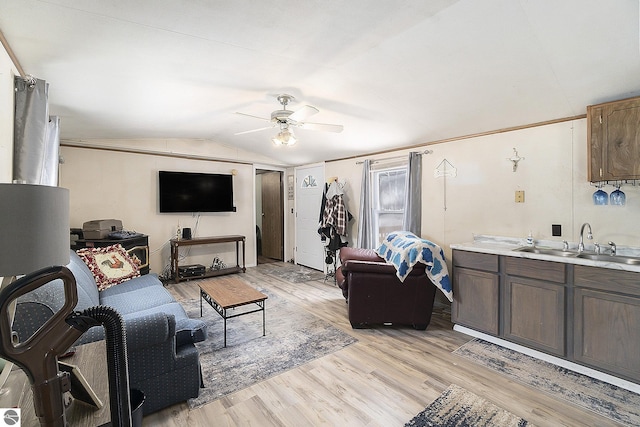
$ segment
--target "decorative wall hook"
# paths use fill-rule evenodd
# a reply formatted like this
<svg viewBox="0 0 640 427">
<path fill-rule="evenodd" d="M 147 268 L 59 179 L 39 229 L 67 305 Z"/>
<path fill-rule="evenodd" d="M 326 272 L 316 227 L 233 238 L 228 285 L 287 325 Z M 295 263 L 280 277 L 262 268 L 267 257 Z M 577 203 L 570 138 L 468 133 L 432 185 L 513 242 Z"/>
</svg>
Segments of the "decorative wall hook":
<svg viewBox="0 0 640 427">
<path fill-rule="evenodd" d="M 434 177 L 438 178 L 439 177 L 457 177 L 457 170 L 447 159 L 443 159 L 434 171 Z"/>
<path fill-rule="evenodd" d="M 525 159 L 524 157 L 520 157 L 517 152 L 516 148 L 513 148 L 513 154 L 510 158 L 506 159 L 512 162 L 513 162 L 513 172 L 516 172 L 518 166 L 518 162 Z"/>
</svg>

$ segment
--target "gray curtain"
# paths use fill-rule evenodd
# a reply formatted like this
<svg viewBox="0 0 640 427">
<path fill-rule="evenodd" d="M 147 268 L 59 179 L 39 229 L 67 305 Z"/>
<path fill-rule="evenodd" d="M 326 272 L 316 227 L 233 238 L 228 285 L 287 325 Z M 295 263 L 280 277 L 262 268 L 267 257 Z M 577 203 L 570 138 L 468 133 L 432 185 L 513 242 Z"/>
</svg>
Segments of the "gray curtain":
<svg viewBox="0 0 640 427">
<path fill-rule="evenodd" d="M 57 186 L 58 182 L 59 147 L 59 117 L 50 118 L 48 112 L 48 84 L 43 80 L 33 78 L 27 79 L 17 76 L 14 81 L 15 87 L 14 151 L 13 168 L 13 181 L 23 183 Z"/>
<path fill-rule="evenodd" d="M 405 207 L 403 219 L 403 230 L 409 231 L 419 237 L 421 234 L 421 170 L 422 162 L 421 153 L 414 152 L 410 152 L 409 157 L 409 161 L 407 167 L 405 202 Z"/>
<path fill-rule="evenodd" d="M 357 247 L 368 249 L 375 249 L 374 247 L 376 240 L 374 233 L 373 226 L 371 199 L 371 173 L 370 175 L 371 164 L 370 160 L 365 160 L 363 165 L 362 180 L 358 221 L 359 223 L 357 241 Z"/>
</svg>

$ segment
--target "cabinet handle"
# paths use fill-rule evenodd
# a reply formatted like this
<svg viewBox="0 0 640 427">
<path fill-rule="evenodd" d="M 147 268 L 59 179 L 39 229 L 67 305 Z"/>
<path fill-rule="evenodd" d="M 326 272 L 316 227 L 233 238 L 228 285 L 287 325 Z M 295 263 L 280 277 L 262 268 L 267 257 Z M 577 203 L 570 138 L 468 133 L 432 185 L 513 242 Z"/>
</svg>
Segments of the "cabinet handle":
<svg viewBox="0 0 640 427">
<path fill-rule="evenodd" d="M 599 175 L 602 179 L 603 175 L 603 171 L 601 167 L 599 170 Z"/>
<path fill-rule="evenodd" d="M 602 115 L 600 115 L 599 118 L 600 125 L 601 124 L 603 123 Z"/>
</svg>

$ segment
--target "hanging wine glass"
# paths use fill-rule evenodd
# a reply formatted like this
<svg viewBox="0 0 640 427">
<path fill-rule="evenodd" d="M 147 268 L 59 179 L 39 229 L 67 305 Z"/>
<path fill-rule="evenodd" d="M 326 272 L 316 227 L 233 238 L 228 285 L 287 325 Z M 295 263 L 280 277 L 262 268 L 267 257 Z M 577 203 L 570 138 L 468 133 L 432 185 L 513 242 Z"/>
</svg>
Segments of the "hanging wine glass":
<svg viewBox="0 0 640 427">
<path fill-rule="evenodd" d="M 620 206 L 625 205 L 626 201 L 626 197 L 625 193 L 620 190 L 621 185 L 617 183 L 616 187 L 616 190 L 612 191 L 610 195 L 610 199 L 611 205 L 615 205 Z"/>
<path fill-rule="evenodd" d="M 597 189 L 598 190 L 593 193 L 593 201 L 595 205 L 607 205 L 609 201 L 609 197 L 607 193 L 604 191 L 602 189 L 603 184 L 598 184 L 596 185 Z"/>
</svg>

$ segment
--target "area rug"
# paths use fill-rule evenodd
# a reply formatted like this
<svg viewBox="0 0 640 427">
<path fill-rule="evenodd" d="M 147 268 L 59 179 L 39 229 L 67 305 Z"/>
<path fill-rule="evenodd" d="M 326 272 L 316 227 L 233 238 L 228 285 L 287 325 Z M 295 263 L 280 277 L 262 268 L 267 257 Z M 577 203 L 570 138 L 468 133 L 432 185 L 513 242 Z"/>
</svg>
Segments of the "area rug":
<svg viewBox="0 0 640 427">
<path fill-rule="evenodd" d="M 424 410 L 407 423 L 405 427 L 502 427 L 517 427 L 534 426 L 525 420 L 466 390 L 453 384 Z"/>
<path fill-rule="evenodd" d="M 481 365 L 488 367 L 521 383 L 535 388 L 557 398 L 561 398 L 573 404 L 580 406 L 625 425 L 640 425 L 640 395 L 607 383 L 567 369 L 477 338 L 454 351 L 455 354 L 468 358 Z"/>
<path fill-rule="evenodd" d="M 300 283 L 315 280 L 322 280 L 326 277 L 323 272 L 302 266 L 289 263 L 279 263 L 272 266 L 259 267 L 260 272 L 267 275 L 271 275 L 292 283 Z"/>
<path fill-rule="evenodd" d="M 207 303 L 203 301 L 203 318 L 207 324 L 207 338 L 204 342 L 196 344 L 199 352 L 205 388 L 201 388 L 199 397 L 188 401 L 189 408 L 195 408 L 261 381 L 341 349 L 357 341 L 352 336 L 341 331 L 325 321 L 307 312 L 270 291 L 258 288 L 263 293 L 269 296 L 265 302 L 266 312 L 266 336 L 263 336 L 262 312 L 251 313 L 227 320 L 227 347 L 223 348 L 223 320 Z M 200 318 L 200 300 L 188 300 L 181 303 L 191 318 Z M 253 310 L 258 307 L 254 305 L 237 308 L 238 313 L 245 309 Z"/>
</svg>

